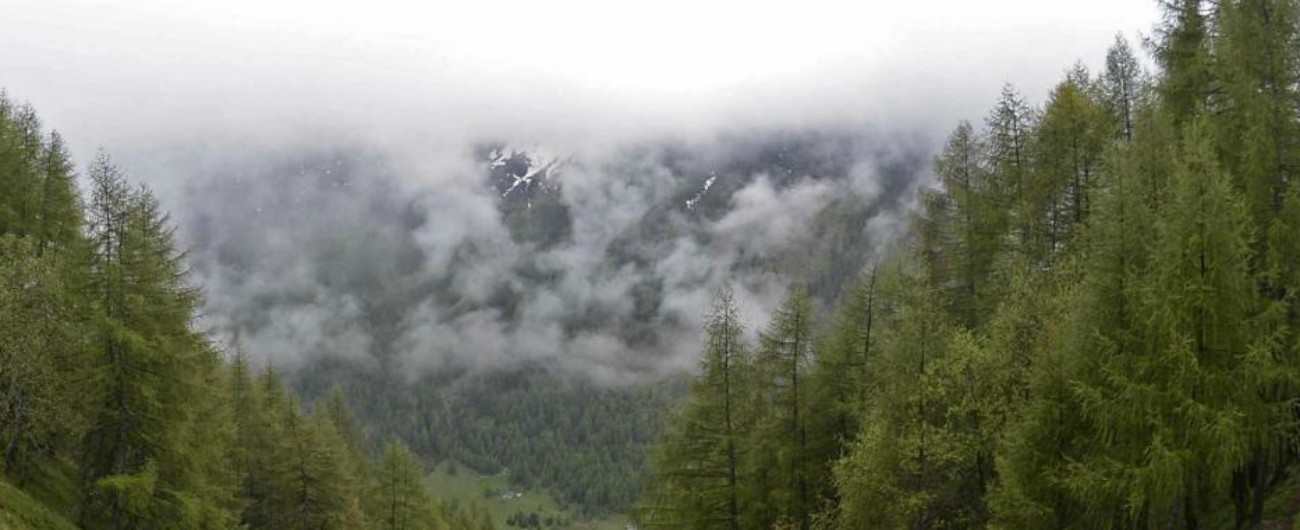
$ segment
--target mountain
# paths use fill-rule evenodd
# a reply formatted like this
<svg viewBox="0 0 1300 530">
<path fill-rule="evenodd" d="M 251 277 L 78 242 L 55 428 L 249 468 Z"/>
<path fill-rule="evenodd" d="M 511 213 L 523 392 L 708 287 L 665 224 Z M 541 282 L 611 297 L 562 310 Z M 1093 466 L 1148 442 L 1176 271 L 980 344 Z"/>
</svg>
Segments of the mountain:
<svg viewBox="0 0 1300 530">
<path fill-rule="evenodd" d="M 652 388 L 645 383 L 677 380 L 694 365 L 700 342 L 699 318 L 716 289 L 733 284 L 754 321 L 772 307 L 788 281 L 803 281 L 824 305 L 837 298 L 841 285 L 892 240 L 923 178 L 927 145 L 854 131 L 766 131 L 729 134 L 706 142 L 659 141 L 625 146 L 593 156 L 557 154 L 542 148 L 487 141 L 470 148 L 461 173 L 429 175 L 410 171 L 396 155 L 352 147 L 244 154 L 239 165 L 224 164 L 225 158 L 180 161 L 193 176 L 176 211 L 197 283 L 206 286 L 205 324 L 218 336 L 287 371 L 308 402 L 341 385 L 365 417 L 374 443 L 398 435 L 426 459 L 455 459 L 485 474 L 508 468 L 519 483 L 552 488 L 560 499 L 593 513 L 626 510 L 639 492 L 636 472 L 681 384 Z"/>
</svg>

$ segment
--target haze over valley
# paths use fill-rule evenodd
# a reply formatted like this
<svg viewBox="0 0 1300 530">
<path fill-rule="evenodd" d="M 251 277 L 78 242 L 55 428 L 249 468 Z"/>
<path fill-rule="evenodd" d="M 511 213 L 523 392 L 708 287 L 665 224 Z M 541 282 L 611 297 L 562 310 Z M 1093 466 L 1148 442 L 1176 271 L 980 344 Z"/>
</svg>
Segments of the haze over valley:
<svg viewBox="0 0 1300 530">
<path fill-rule="evenodd" d="M 1292 0 L 1034 2 L 1027 0 L 860 5 L 829 1 L 618 4 L 589 1 L 477 3 L 237 1 L 169 6 L 144 1 L 16 0 L 0 13 L 0 528 L 486 529 L 495 528 L 846 528 L 1273 528 L 1291 524 L 1297 512 L 1296 384 L 1300 379 L 1300 254 L 1300 4 Z"/>
</svg>

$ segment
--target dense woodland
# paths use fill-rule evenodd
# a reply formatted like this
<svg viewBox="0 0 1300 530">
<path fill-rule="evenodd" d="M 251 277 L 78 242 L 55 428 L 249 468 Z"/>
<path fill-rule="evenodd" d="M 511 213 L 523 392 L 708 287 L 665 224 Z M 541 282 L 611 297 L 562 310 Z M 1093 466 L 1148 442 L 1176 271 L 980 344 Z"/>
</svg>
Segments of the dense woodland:
<svg viewBox="0 0 1300 530">
<path fill-rule="evenodd" d="M 1140 47 L 1117 37 L 1098 73 L 1075 65 L 1039 107 L 1008 86 L 982 123 L 960 123 L 934 162 L 938 185 L 924 191 L 908 237 L 849 285 L 832 308 L 816 302 L 817 277 L 795 287 L 764 329 L 749 334 L 728 291 L 720 292 L 707 323 L 699 374 L 661 432 L 641 494 L 639 449 L 661 422 L 643 403 L 665 403 L 676 391 L 630 396 L 594 388 L 556 388 L 553 378 L 524 369 L 475 384 L 422 379 L 423 392 L 366 395 L 364 375 L 354 388 L 315 387 L 316 373 L 297 374 L 303 399 L 272 369 L 251 365 L 243 352 L 224 352 L 195 327 L 202 294 L 186 278 L 184 259 L 157 199 L 101 154 L 79 179 L 62 138 L 46 129 L 33 109 L 0 94 L 0 493 L 22 492 L 56 514 L 29 525 L 38 528 L 487 529 L 494 525 L 483 509 L 432 500 L 423 485 L 423 454 L 558 489 L 562 500 L 586 507 L 624 507 L 641 498 L 633 517 L 641 528 L 731 529 L 810 528 L 1267 528 L 1294 514 L 1300 462 L 1300 9 L 1299 0 L 1160 0 L 1164 19 Z M 548 525 L 539 516 L 520 512 L 508 521 L 519 528 Z M 371 439 L 370 431 L 399 435 L 404 442 Z M 538 407 L 575 411 L 569 416 L 541 414 Z M 1155 72 L 1144 68 L 1143 49 L 1154 59 Z M 505 425 L 468 419 L 512 417 Z M 355 414 L 344 396 L 359 396 Z"/>
<path fill-rule="evenodd" d="M 1146 74 L 1134 46 L 1118 37 L 1099 72 L 1072 67 L 1039 108 L 1008 86 L 982 124 L 960 123 L 934 162 L 939 184 L 926 191 L 906 243 L 866 270 L 831 312 L 821 312 L 797 286 L 754 343 L 747 340 L 730 295 L 721 293 L 709 321 L 702 365 L 688 401 L 675 413 L 653 459 L 654 472 L 637 516 L 644 528 L 1100 528 L 1169 529 L 1282 527 L 1265 505 L 1279 491 L 1294 514 L 1294 495 L 1283 491 L 1300 469 L 1300 182 L 1300 53 L 1298 3 L 1291 0 L 1164 0 L 1162 21 L 1146 43 L 1157 70 Z"/>
<path fill-rule="evenodd" d="M 302 370 L 292 378 L 306 401 L 324 399 L 337 387 L 345 390 L 365 432 L 389 433 L 407 443 L 412 452 L 427 458 L 455 463 L 469 472 L 485 475 L 507 474 L 512 485 L 528 491 L 549 491 L 571 516 L 604 516 L 623 513 L 635 506 L 642 488 L 646 457 L 663 425 L 664 412 L 685 394 L 681 376 L 660 380 L 651 385 L 627 388 L 598 385 L 539 364 L 522 363 L 508 369 L 474 374 L 455 371 L 431 371 L 412 381 L 401 373 L 386 374 L 360 363 L 330 360 Z"/>
<path fill-rule="evenodd" d="M 123 529 L 179 528 L 344 529 L 492 529 L 487 513 L 475 506 L 442 505 L 430 498 L 423 484 L 424 466 L 399 442 L 390 442 L 380 451 L 371 451 L 341 391 L 319 399 L 307 412 L 274 371 L 251 366 L 242 353 L 223 354 L 194 325 L 201 294 L 186 281 L 183 254 L 176 248 L 168 218 L 148 189 L 131 185 L 106 154 L 100 154 L 86 172 L 90 188 L 84 195 L 78 188 L 71 157 L 57 133 L 46 133 L 34 109 L 0 95 L 0 448 L 3 479 L 55 512 L 55 518 L 27 522 L 34 528 L 71 527 Z M 14 499 L 0 499 L 2 509 Z"/>
</svg>

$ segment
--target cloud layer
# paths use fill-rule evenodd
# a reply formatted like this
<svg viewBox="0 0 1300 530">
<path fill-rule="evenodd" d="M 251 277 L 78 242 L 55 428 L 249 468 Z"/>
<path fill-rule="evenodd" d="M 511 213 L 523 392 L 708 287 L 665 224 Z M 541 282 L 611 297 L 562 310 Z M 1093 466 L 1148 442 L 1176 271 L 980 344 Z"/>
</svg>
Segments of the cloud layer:
<svg viewBox="0 0 1300 530">
<path fill-rule="evenodd" d="M 593 1 L 460 3 L 231 0 L 170 7 L 152 1 L 16 0 L 0 19 L 0 82 L 64 133 L 81 161 L 105 146 L 132 175 L 158 190 L 191 248 L 195 279 L 206 289 L 205 326 L 286 367 L 335 356 L 400 369 L 487 367 L 526 360 L 552 363 L 611 382 L 691 365 L 703 312 L 714 289 L 733 284 L 752 328 L 760 325 L 789 280 L 804 279 L 826 297 L 900 230 L 933 148 L 958 118 L 978 120 L 1007 80 L 1031 95 L 1044 93 L 1077 58 L 1096 65 L 1115 32 L 1136 33 L 1154 21 L 1154 1 L 1104 0 L 1072 9 L 1041 1 L 889 3 L 804 2 L 663 2 L 641 5 Z M 481 147 L 496 141 L 544 148 L 568 158 L 554 194 L 504 202 Z"/>
<path fill-rule="evenodd" d="M 590 158 L 570 157 L 535 196 L 503 196 L 482 148 L 440 153 L 436 165 L 354 146 L 287 151 L 217 150 L 157 159 L 160 166 L 191 175 L 173 197 L 184 240 L 190 245 L 195 279 L 208 294 L 203 323 L 221 337 L 291 370 L 319 358 L 338 357 L 405 370 L 490 368 L 523 361 L 548 363 L 610 383 L 631 380 L 691 366 L 697 353 L 702 318 L 715 291 L 726 284 L 735 288 L 753 328 L 759 326 L 791 280 L 823 279 L 822 296 L 833 297 L 835 288 L 892 238 L 924 173 L 925 143 L 889 146 L 870 132 L 750 132 L 698 143 L 656 142 L 630 144 Z M 832 244 L 852 252 L 847 263 L 832 263 L 822 247 Z"/>
</svg>

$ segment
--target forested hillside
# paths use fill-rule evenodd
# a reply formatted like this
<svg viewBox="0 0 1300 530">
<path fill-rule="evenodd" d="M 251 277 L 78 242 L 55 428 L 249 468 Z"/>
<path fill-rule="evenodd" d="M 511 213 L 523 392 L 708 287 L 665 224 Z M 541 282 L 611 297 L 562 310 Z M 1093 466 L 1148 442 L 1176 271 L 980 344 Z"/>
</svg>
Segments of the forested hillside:
<svg viewBox="0 0 1300 530">
<path fill-rule="evenodd" d="M 401 380 L 383 384 L 382 376 L 358 367 L 355 363 L 325 362 L 296 375 L 305 398 L 322 399 L 330 394 L 329 382 L 340 381 L 348 394 L 356 397 L 359 426 L 372 433 L 390 433 L 406 442 L 414 453 L 435 461 L 452 462 L 464 467 L 466 473 L 487 475 L 506 474 L 511 485 L 523 491 L 549 490 L 573 516 L 606 516 L 622 513 L 636 504 L 642 487 L 646 457 L 662 427 L 664 412 L 684 394 L 680 376 L 630 388 L 605 388 L 539 364 L 482 374 L 450 372 L 424 374 L 412 384 Z"/>
<path fill-rule="evenodd" d="M 372 441 L 396 437 L 427 462 L 453 461 L 484 476 L 506 471 L 516 488 L 549 490 L 574 516 L 622 514 L 636 505 L 647 455 L 697 353 L 699 321 L 717 284 L 736 283 L 756 316 L 781 299 L 783 275 L 813 271 L 810 296 L 829 302 L 892 235 L 893 221 L 904 217 L 930 151 L 917 139 L 829 127 L 731 132 L 710 140 L 638 142 L 585 156 L 556 156 L 539 149 L 486 144 L 473 153 L 463 176 L 408 168 L 400 155 L 373 147 L 325 144 L 276 151 L 177 149 L 174 166 L 185 191 L 170 195 L 195 281 L 207 290 L 202 312 L 215 340 L 244 346 L 252 357 L 283 367 L 286 382 L 309 405 L 342 387 Z"/>
<path fill-rule="evenodd" d="M 1292 0 L 1161 1 L 1164 17 L 1146 45 L 1157 69 L 1148 75 L 1134 46 L 1118 37 L 1098 73 L 1075 65 L 1037 107 L 1009 85 L 981 124 L 960 123 L 934 162 L 939 185 L 925 192 L 907 239 L 887 258 L 870 265 L 830 313 L 821 313 L 797 285 L 754 343 L 747 341 L 730 294 L 722 292 L 709 319 L 703 359 L 688 402 L 676 411 L 653 459 L 654 470 L 638 516 L 644 528 L 1135 528 L 1290 528 L 1299 447 L 1300 345 L 1300 115 L 1298 8 Z"/>
<path fill-rule="evenodd" d="M 273 370 L 250 366 L 243 354 L 222 352 L 194 327 L 202 293 L 187 281 L 183 252 L 173 242 L 171 223 L 148 188 L 130 184 L 121 170 L 102 152 L 85 172 L 91 189 L 80 192 L 69 152 L 58 134 L 45 131 L 34 109 L 0 95 L 0 445 L 3 449 L 0 491 L 0 526 L 7 528 L 145 528 L 382 529 L 493 528 L 483 510 L 469 506 L 443 506 L 430 498 L 423 485 L 424 466 L 399 442 L 388 443 L 380 456 L 368 459 L 357 420 L 340 392 L 332 393 L 307 412 Z"/>
<path fill-rule="evenodd" d="M 754 111 L 772 118 L 666 133 L 626 117 L 556 142 L 595 143 L 580 156 L 510 146 L 493 134 L 546 139 L 532 118 L 601 121 L 562 105 L 538 115 L 501 111 L 446 117 L 450 127 L 500 120 L 434 141 L 399 126 L 436 91 L 361 121 L 393 119 L 384 135 L 358 129 L 286 141 L 231 114 L 247 144 L 217 139 L 140 147 L 145 167 L 185 170 L 154 190 L 135 184 L 105 151 L 79 169 L 64 138 L 48 129 L 34 108 L 0 91 L 0 529 L 380 529 L 603 528 L 630 520 L 641 529 L 1300 529 L 1300 0 L 1157 0 L 1162 17 L 1140 44 L 1118 36 L 1095 72 L 1077 62 L 1047 94 L 1022 94 L 1009 83 L 982 118 L 958 123 L 938 149 L 911 135 L 813 115 L 813 105 Z M 202 92 L 205 109 L 253 99 L 249 77 L 238 90 Z M 330 127 L 317 105 L 299 102 L 310 130 Z M 192 138 L 207 139 L 203 113 L 195 111 Z M 515 90 L 564 91 L 514 80 Z M 17 27 L 42 28 L 34 9 Z M 507 104 L 488 90 L 477 105 Z"/>
</svg>

